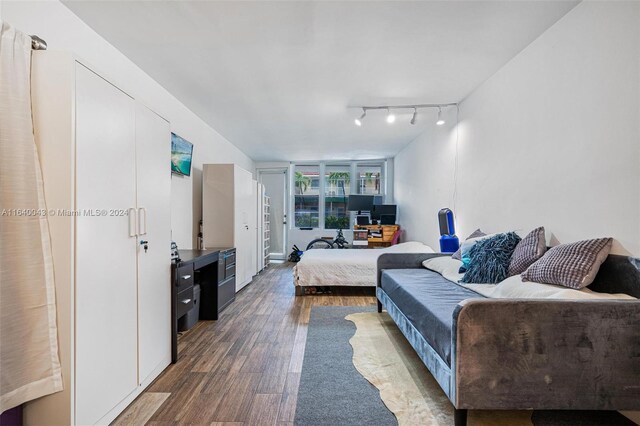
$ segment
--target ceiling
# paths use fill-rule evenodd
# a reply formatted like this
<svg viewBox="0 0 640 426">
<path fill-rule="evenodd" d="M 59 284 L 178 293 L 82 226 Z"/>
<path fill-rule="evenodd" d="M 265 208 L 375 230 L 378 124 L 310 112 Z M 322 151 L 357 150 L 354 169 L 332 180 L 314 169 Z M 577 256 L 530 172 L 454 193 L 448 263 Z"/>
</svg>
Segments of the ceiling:
<svg viewBox="0 0 640 426">
<path fill-rule="evenodd" d="M 71 10 L 222 135 L 256 161 L 282 160 L 357 159 L 391 157 L 435 122 L 435 111 L 427 111 L 419 115 L 416 125 L 410 125 L 411 110 L 399 115 L 395 124 L 389 125 L 384 120 L 384 111 L 370 111 L 360 128 L 352 122 L 361 112 L 348 106 L 459 102 L 578 3 L 574 1 L 478 1 L 370 2 L 348 1 L 327 2 L 219 1 L 64 1 Z"/>
</svg>

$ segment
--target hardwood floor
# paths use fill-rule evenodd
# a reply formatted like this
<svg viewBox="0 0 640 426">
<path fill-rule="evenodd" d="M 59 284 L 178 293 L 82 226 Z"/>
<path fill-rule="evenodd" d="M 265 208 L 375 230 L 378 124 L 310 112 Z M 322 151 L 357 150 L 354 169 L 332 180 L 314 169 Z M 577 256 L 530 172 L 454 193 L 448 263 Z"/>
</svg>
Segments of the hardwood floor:
<svg viewBox="0 0 640 426">
<path fill-rule="evenodd" d="M 233 425 L 292 425 L 294 417 L 310 312 L 312 305 L 362 306 L 375 304 L 374 289 L 335 289 L 332 295 L 295 296 L 292 275 L 292 264 L 272 264 L 237 295 L 236 301 L 223 312 L 218 321 L 202 321 L 179 339 L 179 358 L 177 363 L 168 367 L 148 389 L 115 420 L 114 424 L 176 425 L 180 424 Z"/>
</svg>

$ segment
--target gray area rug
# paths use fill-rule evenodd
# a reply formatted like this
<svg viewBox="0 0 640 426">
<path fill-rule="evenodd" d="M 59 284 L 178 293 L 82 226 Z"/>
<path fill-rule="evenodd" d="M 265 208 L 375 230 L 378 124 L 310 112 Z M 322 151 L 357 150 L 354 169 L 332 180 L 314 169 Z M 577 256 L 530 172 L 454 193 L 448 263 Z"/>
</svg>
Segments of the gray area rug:
<svg viewBox="0 0 640 426">
<path fill-rule="evenodd" d="M 343 425 L 397 425 L 395 417 L 385 406 L 380 398 L 378 389 L 369 383 L 355 368 L 352 361 L 353 350 L 349 342 L 356 330 L 355 324 L 343 318 L 351 313 L 375 311 L 375 306 L 367 307 L 337 307 L 313 306 L 311 311 L 296 409 L 294 424 L 298 426 Z"/>
<path fill-rule="evenodd" d="M 379 391 L 364 378 L 355 368 L 352 361 L 353 351 L 349 341 L 356 331 L 355 325 L 343 317 L 353 313 L 375 311 L 375 306 L 367 307 L 357 307 L 313 306 L 311 311 L 294 422 L 296 426 L 374 425 L 378 426 L 397 425 L 396 418 L 386 407 L 380 398 Z M 617 412 L 597 411 L 541 411 L 537 410 L 532 413 L 531 420 L 534 426 L 627 426 L 636 424 Z"/>
</svg>

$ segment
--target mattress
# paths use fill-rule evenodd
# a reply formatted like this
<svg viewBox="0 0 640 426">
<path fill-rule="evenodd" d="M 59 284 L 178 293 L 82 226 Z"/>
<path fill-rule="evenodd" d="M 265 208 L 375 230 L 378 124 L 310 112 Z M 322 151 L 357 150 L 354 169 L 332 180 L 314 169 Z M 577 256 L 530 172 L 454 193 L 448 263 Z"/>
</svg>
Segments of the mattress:
<svg viewBox="0 0 640 426">
<path fill-rule="evenodd" d="M 458 304 L 464 300 L 474 298 L 485 298 L 480 294 L 451 282 L 436 272 L 421 268 L 419 269 L 395 269 L 383 271 L 381 279 L 381 287 L 390 298 L 447 365 L 451 366 L 451 352 L 453 312 Z"/>
<path fill-rule="evenodd" d="M 433 249 L 420 242 L 407 242 L 381 249 L 319 249 L 305 251 L 300 262 L 294 268 L 294 285 L 299 286 L 358 286 L 375 287 L 377 280 L 377 258 L 384 253 L 434 253 Z"/>
</svg>

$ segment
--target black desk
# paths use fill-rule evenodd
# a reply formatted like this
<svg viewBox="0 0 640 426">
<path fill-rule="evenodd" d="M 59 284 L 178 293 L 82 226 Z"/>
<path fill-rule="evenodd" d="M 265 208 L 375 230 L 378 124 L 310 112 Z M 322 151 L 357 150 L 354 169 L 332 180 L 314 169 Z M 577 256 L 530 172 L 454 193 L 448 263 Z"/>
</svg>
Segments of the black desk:
<svg viewBox="0 0 640 426">
<path fill-rule="evenodd" d="M 200 305 L 199 320 L 217 320 L 220 312 L 235 299 L 235 248 L 215 248 L 206 250 L 179 250 L 180 260 L 172 263 L 172 301 L 171 312 L 172 334 L 172 363 L 176 363 L 178 356 L 177 345 L 178 319 L 194 308 L 194 285 L 200 284 Z"/>
</svg>

